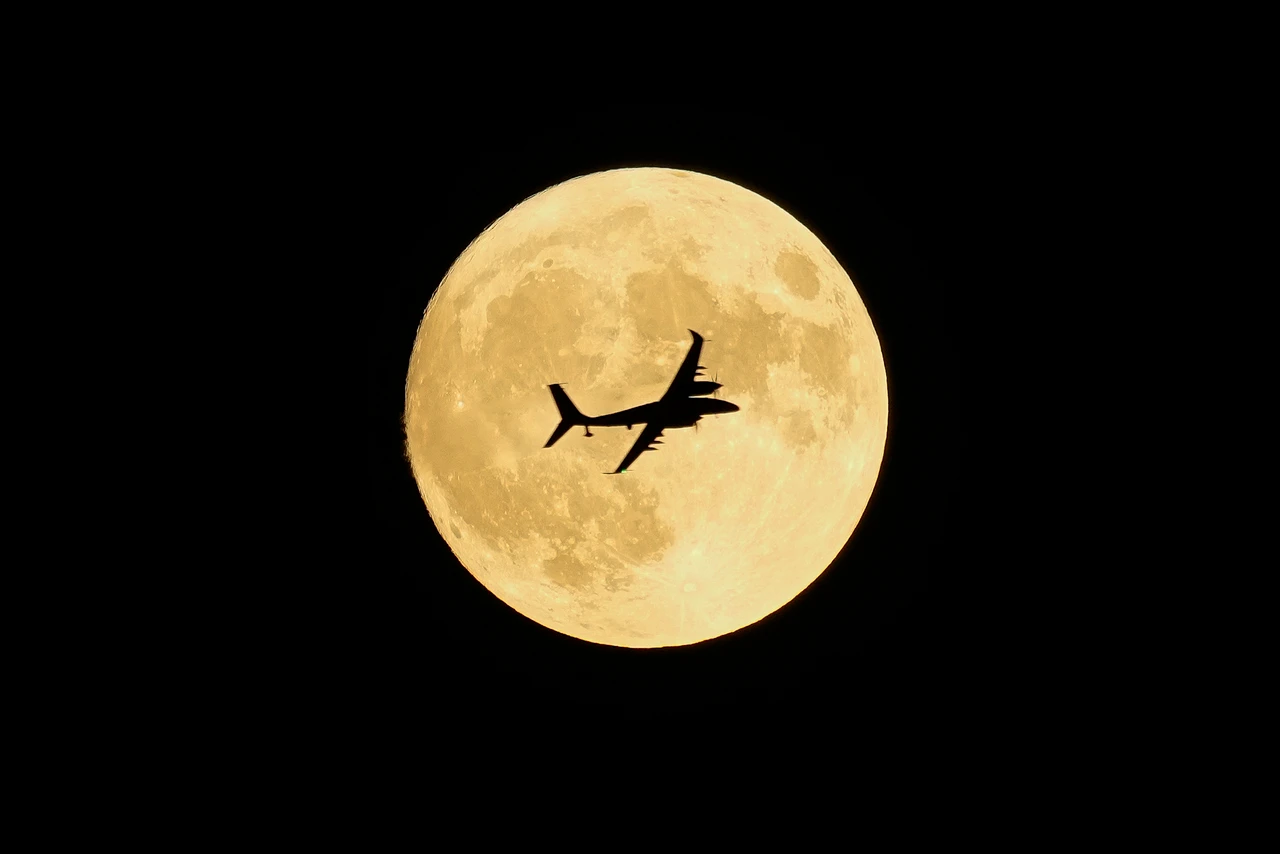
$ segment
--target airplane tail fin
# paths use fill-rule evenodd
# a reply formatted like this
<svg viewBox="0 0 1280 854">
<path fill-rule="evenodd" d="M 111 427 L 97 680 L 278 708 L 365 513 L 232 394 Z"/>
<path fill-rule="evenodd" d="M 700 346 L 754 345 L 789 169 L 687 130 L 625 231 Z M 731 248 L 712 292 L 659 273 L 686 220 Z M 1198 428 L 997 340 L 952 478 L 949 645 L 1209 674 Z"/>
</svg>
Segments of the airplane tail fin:
<svg viewBox="0 0 1280 854">
<path fill-rule="evenodd" d="M 544 447 L 552 447 L 574 424 L 585 424 L 586 420 L 585 416 L 579 411 L 559 384 L 551 384 L 550 389 L 562 419 L 551 435 Z"/>
</svg>

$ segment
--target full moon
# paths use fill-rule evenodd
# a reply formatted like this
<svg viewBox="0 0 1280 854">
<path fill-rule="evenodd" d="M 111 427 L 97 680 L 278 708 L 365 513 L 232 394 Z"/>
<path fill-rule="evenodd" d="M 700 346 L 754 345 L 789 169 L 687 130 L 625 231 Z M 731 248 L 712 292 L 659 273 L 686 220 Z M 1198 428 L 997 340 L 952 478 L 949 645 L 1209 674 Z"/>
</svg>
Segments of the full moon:
<svg viewBox="0 0 1280 854">
<path fill-rule="evenodd" d="M 849 540 L 868 503 L 882 462 L 889 414 L 886 372 L 875 327 L 850 277 L 817 237 L 778 205 L 740 186 L 708 175 L 661 168 L 630 168 L 591 174 L 551 187 L 516 206 L 479 235 L 456 260 L 431 298 L 418 330 L 407 375 L 404 422 L 408 461 L 431 518 L 462 565 L 502 602 L 547 628 L 594 643 L 643 649 L 696 643 L 747 627 L 782 607 L 818 578 Z M 636 440 L 642 425 L 572 429 L 550 447 L 543 447 L 562 419 L 548 386 L 559 383 L 581 412 L 594 417 L 661 399 L 690 349 L 692 329 L 706 337 L 698 361 L 738 412 L 707 416 L 693 429 L 668 429 L 656 449 L 640 455 L 625 473 L 610 476 Z"/>
</svg>

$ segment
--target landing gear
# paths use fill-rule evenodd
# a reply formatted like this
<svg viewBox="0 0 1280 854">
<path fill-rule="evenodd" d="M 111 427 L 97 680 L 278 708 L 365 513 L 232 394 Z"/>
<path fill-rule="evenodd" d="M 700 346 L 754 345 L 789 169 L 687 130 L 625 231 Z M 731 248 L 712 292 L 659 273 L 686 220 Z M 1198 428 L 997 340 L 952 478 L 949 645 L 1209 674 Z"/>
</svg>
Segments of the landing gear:
<svg viewBox="0 0 1280 854">
<path fill-rule="evenodd" d="M 584 426 L 585 432 L 585 437 L 591 437 L 595 434 L 592 434 L 589 428 L 589 426 Z"/>
</svg>

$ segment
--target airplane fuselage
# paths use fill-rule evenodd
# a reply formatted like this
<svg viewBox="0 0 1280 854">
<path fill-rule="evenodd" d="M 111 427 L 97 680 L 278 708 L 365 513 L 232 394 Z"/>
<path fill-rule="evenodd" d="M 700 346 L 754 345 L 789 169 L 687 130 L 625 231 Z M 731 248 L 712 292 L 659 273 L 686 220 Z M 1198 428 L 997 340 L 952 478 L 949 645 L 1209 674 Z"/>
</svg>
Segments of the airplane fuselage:
<svg viewBox="0 0 1280 854">
<path fill-rule="evenodd" d="M 670 428 L 692 427 L 704 416 L 738 411 L 739 407 L 730 402 L 711 399 L 688 398 L 665 402 L 659 401 L 601 416 L 585 418 L 585 426 L 624 426 L 631 430 L 632 425 L 659 422 Z"/>
</svg>

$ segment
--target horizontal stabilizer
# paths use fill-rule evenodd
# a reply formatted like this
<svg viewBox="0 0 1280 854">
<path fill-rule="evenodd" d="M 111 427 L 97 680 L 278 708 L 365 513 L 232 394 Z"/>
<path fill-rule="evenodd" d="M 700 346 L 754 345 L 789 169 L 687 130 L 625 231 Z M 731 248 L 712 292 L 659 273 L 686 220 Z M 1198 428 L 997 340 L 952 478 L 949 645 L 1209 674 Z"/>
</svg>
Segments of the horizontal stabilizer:
<svg viewBox="0 0 1280 854">
<path fill-rule="evenodd" d="M 585 423 L 586 419 L 569 398 L 559 384 L 553 384 L 549 387 L 561 416 L 565 420 L 574 423 Z"/>
<path fill-rule="evenodd" d="M 568 419 L 561 421 L 555 429 L 543 448 L 548 448 L 555 444 L 558 440 L 564 436 L 573 425 Z"/>
<path fill-rule="evenodd" d="M 549 388 L 562 419 L 551 435 L 544 447 L 551 447 L 573 426 L 577 424 L 586 424 L 587 420 L 569 398 L 559 384 L 550 384 Z"/>
</svg>

